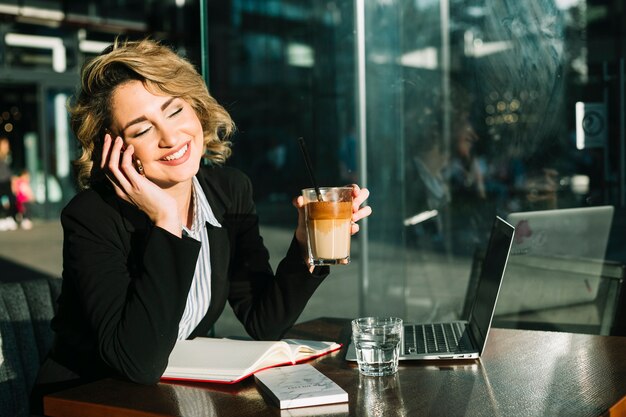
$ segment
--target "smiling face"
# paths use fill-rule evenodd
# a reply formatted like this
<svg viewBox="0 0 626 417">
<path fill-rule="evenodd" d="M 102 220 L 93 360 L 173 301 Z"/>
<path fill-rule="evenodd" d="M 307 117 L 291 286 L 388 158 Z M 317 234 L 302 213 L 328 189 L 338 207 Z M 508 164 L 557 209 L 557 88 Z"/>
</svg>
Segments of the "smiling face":
<svg viewBox="0 0 626 417">
<path fill-rule="evenodd" d="M 140 81 L 131 81 L 117 87 L 112 96 L 112 131 L 122 137 L 126 146 L 133 144 L 135 158 L 141 161 L 146 177 L 164 189 L 181 183 L 190 182 L 193 176 L 197 173 L 204 150 L 204 138 L 201 124 L 193 108 L 182 98 L 154 94 L 148 91 Z"/>
</svg>

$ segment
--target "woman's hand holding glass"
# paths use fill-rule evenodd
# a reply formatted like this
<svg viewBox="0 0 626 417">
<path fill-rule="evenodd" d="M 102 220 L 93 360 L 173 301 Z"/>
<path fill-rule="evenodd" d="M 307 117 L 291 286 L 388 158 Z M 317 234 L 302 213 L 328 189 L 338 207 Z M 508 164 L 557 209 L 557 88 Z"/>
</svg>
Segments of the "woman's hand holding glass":
<svg viewBox="0 0 626 417">
<path fill-rule="evenodd" d="M 357 222 L 362 219 L 369 216 L 372 212 L 371 206 L 362 206 L 368 198 L 370 194 L 368 188 L 361 188 L 356 184 L 352 184 L 347 186 L 352 188 L 352 202 L 351 235 L 356 234 L 360 228 Z M 293 199 L 292 203 L 298 210 L 298 224 L 295 235 L 297 240 L 300 244 L 301 250 L 306 262 L 308 262 L 307 245 L 307 237 L 305 217 L 304 206 L 305 204 L 303 196 L 299 196 Z"/>
</svg>

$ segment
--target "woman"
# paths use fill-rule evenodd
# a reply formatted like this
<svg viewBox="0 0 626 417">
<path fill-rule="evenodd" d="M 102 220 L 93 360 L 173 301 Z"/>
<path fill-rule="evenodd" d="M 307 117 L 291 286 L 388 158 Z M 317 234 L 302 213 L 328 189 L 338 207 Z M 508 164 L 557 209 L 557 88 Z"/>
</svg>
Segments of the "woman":
<svg viewBox="0 0 626 417">
<path fill-rule="evenodd" d="M 38 379 L 39 393 L 60 387 L 59 380 L 75 384 L 107 376 L 119 376 L 145 385 L 158 382 L 176 340 L 208 334 L 228 301 L 249 334 L 256 339 L 278 339 L 294 324 L 313 292 L 329 272 L 327 267 L 312 269 L 306 262 L 306 246 L 302 197 L 294 198 L 299 220 L 291 246 L 274 274 L 268 262 L 269 255 L 261 240 L 249 179 L 237 170 L 221 166 L 230 154 L 228 138 L 234 126 L 227 112 L 210 96 L 202 79 L 191 64 L 156 41 L 116 43 L 82 68 L 82 89 L 71 111 L 72 127 L 84 151 L 77 163 L 79 183 L 85 188 L 64 209 L 61 217 L 64 233 L 64 259 L 63 286 L 52 328 L 56 334 L 54 345 Z M 353 222 L 371 214 L 370 207 L 359 208 L 370 193 L 354 185 Z M 210 165 L 199 168 L 203 156 Z"/>
</svg>

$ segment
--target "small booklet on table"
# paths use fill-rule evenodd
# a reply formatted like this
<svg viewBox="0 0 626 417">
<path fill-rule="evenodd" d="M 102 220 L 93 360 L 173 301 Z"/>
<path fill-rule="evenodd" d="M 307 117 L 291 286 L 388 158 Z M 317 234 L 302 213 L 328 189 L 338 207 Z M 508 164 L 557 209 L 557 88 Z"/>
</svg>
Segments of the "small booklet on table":
<svg viewBox="0 0 626 417">
<path fill-rule="evenodd" d="M 182 340 L 177 342 L 169 358 L 168 365 L 162 377 L 163 380 L 179 380 L 227 383 L 236 383 L 263 369 L 284 365 L 291 365 L 330 353 L 341 348 L 340 344 L 332 342 L 292 339 L 286 339 L 279 341 L 263 341 L 205 338 L 200 337 L 190 340 Z"/>
<path fill-rule="evenodd" d="M 348 402 L 348 394 L 332 380 L 307 363 L 301 365 L 278 367 L 268 369 L 255 373 L 255 380 L 260 387 L 281 409 Z"/>
</svg>

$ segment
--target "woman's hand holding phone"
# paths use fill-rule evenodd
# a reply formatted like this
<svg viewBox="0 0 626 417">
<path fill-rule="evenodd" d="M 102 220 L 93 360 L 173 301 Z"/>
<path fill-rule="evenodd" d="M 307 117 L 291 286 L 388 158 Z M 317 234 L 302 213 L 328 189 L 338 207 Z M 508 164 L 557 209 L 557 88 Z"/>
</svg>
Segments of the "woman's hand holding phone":
<svg viewBox="0 0 626 417">
<path fill-rule="evenodd" d="M 124 200 L 136 206 L 142 211 L 158 226 L 177 236 L 181 236 L 182 224 L 175 199 L 137 170 L 133 160 L 134 150 L 132 144 L 125 148 L 123 141 L 119 136 L 114 141 L 108 132 L 104 139 L 102 154 L 101 168 L 107 172 L 106 176 L 112 184 L 117 195 Z"/>
</svg>

